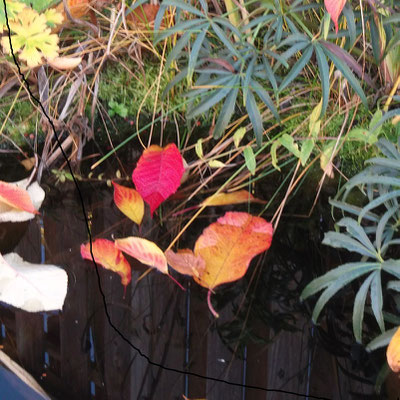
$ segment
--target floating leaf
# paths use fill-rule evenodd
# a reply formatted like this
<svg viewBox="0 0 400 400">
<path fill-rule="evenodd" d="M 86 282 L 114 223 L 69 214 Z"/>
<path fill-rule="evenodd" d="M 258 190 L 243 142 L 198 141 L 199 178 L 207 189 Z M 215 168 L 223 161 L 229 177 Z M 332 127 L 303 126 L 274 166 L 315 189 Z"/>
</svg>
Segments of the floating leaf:
<svg viewBox="0 0 400 400">
<path fill-rule="evenodd" d="M 115 246 L 120 250 L 126 253 L 135 258 L 142 263 L 155 268 L 165 274 L 168 274 L 168 269 L 167 260 L 162 250 L 153 242 L 143 238 L 137 237 L 129 237 L 115 240 Z"/>
<path fill-rule="evenodd" d="M 188 249 L 181 249 L 176 253 L 171 250 L 166 251 L 165 255 L 169 264 L 173 269 L 182 274 L 186 275 L 199 277 L 204 270 L 205 266 L 205 262 L 202 257 L 194 255 L 192 250 Z"/>
<path fill-rule="evenodd" d="M 325 6 L 333 21 L 335 26 L 336 32 L 337 34 L 338 32 L 338 20 L 341 13 L 345 5 L 346 1 L 347 0 L 324 0 Z"/>
<path fill-rule="evenodd" d="M 92 242 L 92 251 L 95 262 L 101 265 L 105 268 L 114 272 L 120 275 L 122 285 L 127 286 L 131 280 L 131 268 L 129 263 L 121 252 L 112 241 L 105 239 L 97 239 Z M 80 245 L 80 250 L 82 258 L 89 260 L 93 260 L 90 251 L 90 243 Z"/>
<path fill-rule="evenodd" d="M 153 215 L 154 210 L 166 199 L 176 191 L 180 184 L 184 171 L 183 160 L 176 145 L 172 143 L 163 148 L 157 145 L 152 145 L 143 152 L 132 175 L 132 179 L 138 191 L 142 197 L 150 206 L 151 215 Z"/>
<path fill-rule="evenodd" d="M 114 188 L 114 201 L 119 210 L 134 222 L 139 225 L 141 224 L 143 218 L 144 212 L 144 203 L 142 198 L 136 190 L 122 186 L 112 181 Z"/>
<path fill-rule="evenodd" d="M 4 212 L 6 207 L 8 212 L 11 209 L 18 211 L 25 211 L 32 214 L 40 214 L 35 208 L 31 198 L 27 190 L 24 189 L 15 184 L 2 181 L 0 181 L 0 212 Z"/>
<path fill-rule="evenodd" d="M 54 265 L 34 264 L 24 261 L 17 253 L 9 253 L 3 257 L 0 253 L 0 301 L 29 312 L 39 312 L 55 310 L 61 310 L 63 306 L 67 291 L 68 281 L 68 277 L 65 271 L 61 268 Z"/>
<path fill-rule="evenodd" d="M 203 201 L 202 205 L 207 206 L 216 206 L 236 204 L 242 203 L 246 203 L 250 201 L 264 203 L 264 201 L 259 199 L 255 198 L 252 194 L 245 190 L 239 190 L 239 191 L 228 193 L 220 193 L 213 195 L 209 197 Z"/>
<path fill-rule="evenodd" d="M 195 256 L 201 256 L 204 260 L 206 265 L 205 269 L 198 278 L 194 277 L 195 281 L 204 287 L 212 289 L 219 285 L 226 283 L 235 281 L 243 277 L 253 257 L 261 253 L 269 248 L 272 238 L 273 229 L 271 224 L 259 217 L 255 217 L 245 212 L 227 212 L 225 215 L 206 228 L 196 242 L 194 252 Z"/>
<path fill-rule="evenodd" d="M 390 368 L 396 373 L 400 372 L 400 327 L 399 327 L 391 339 L 386 353 L 387 361 Z"/>
</svg>

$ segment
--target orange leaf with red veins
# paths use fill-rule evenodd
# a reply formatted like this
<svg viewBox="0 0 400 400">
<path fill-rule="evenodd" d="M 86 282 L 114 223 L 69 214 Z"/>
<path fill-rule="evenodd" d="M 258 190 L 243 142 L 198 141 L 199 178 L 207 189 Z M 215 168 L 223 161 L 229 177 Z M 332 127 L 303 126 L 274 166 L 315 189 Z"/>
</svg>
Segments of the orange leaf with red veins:
<svg viewBox="0 0 400 400">
<path fill-rule="evenodd" d="M 118 249 L 135 258 L 142 263 L 155 268 L 165 274 L 168 274 L 168 269 L 167 260 L 162 250 L 153 242 L 143 238 L 137 237 L 129 237 L 115 240 L 115 245 Z"/>
<path fill-rule="evenodd" d="M 144 203 L 142 198 L 136 190 L 122 186 L 113 182 L 114 190 L 114 201 L 119 210 L 134 222 L 139 225 L 141 224 L 143 218 L 144 212 Z"/>
<path fill-rule="evenodd" d="M 35 208 L 32 202 L 31 198 L 26 190 L 19 187 L 14 184 L 8 183 L 9 182 L 0 181 L 0 202 L 9 206 L 17 210 L 24 211 L 34 214 L 40 214 Z"/>
<path fill-rule="evenodd" d="M 234 204 L 245 203 L 249 201 L 255 202 L 259 202 L 263 203 L 264 201 L 256 198 L 246 190 L 239 190 L 239 191 L 228 193 L 220 193 L 211 196 L 204 200 L 203 205 L 210 206 L 214 206 L 229 205 Z"/>
<path fill-rule="evenodd" d="M 338 30 L 338 20 L 341 13 L 346 3 L 346 0 L 324 0 L 325 6 L 333 21 L 335 26 L 336 32 L 337 34 Z"/>
<path fill-rule="evenodd" d="M 92 250 L 95 261 L 103 267 L 120 275 L 122 285 L 127 286 L 131 280 L 131 266 L 120 250 L 116 248 L 116 247 L 112 241 L 105 239 L 97 239 L 92 242 Z M 92 257 L 90 251 L 90 243 L 80 245 L 80 250 L 82 258 L 92 261 Z"/>
<path fill-rule="evenodd" d="M 184 171 L 183 161 L 178 149 L 175 144 L 172 143 L 163 148 L 157 145 L 152 145 L 143 152 L 132 175 L 132 179 L 137 190 L 145 201 L 150 205 L 151 217 L 156 208 L 166 199 L 176 191 L 180 184 Z"/>
<path fill-rule="evenodd" d="M 192 250 L 188 249 L 179 249 L 177 253 L 176 253 L 171 250 L 166 251 L 165 254 L 168 262 L 173 269 L 182 274 L 186 275 L 199 277 L 205 268 L 205 261 L 200 257 L 194 255 Z"/>
<path fill-rule="evenodd" d="M 226 283 L 236 281 L 244 276 L 253 257 L 263 252 L 269 248 L 272 239 L 273 229 L 271 224 L 267 222 L 262 218 L 253 216 L 244 212 L 227 212 L 224 216 L 219 218 L 217 221 L 206 228 L 196 242 L 194 250 L 194 254 L 203 258 L 205 262 L 205 268 L 198 278 L 194 276 L 194 280 L 202 286 L 212 290 L 217 286 Z"/>
<path fill-rule="evenodd" d="M 396 373 L 400 372 L 400 327 L 399 327 L 392 338 L 387 348 L 387 350 L 386 355 L 388 364 L 392 371 Z"/>
</svg>

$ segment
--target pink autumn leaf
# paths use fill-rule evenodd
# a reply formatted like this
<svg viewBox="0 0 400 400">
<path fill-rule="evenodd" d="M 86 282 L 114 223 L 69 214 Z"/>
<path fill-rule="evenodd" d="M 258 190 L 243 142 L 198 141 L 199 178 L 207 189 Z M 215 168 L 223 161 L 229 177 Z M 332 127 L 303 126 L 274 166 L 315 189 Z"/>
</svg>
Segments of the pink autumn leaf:
<svg viewBox="0 0 400 400">
<path fill-rule="evenodd" d="M 132 175 L 132 179 L 135 185 L 136 189 L 142 197 L 150 206 L 151 216 L 159 205 L 171 195 L 175 193 L 180 184 L 182 176 L 184 172 L 183 160 L 176 145 L 172 143 L 163 148 L 157 145 L 152 145 L 143 152 Z"/>
<path fill-rule="evenodd" d="M 17 186 L 16 184 L 0 181 L 0 202 L 5 204 L 10 207 L 17 210 L 24 211 L 34 214 L 40 214 L 35 208 L 32 202 L 32 200 L 27 190 Z"/>
<path fill-rule="evenodd" d="M 347 0 L 324 0 L 325 6 L 333 21 L 335 26 L 336 32 L 337 34 L 338 30 L 338 20 L 341 13 L 345 5 L 346 1 Z"/>
</svg>

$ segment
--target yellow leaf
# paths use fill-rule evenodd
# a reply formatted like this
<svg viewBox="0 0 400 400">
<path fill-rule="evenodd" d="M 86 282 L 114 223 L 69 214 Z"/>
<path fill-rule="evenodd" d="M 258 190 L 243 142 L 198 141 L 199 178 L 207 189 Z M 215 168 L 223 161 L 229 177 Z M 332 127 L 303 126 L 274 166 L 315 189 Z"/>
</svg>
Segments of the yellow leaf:
<svg viewBox="0 0 400 400">
<path fill-rule="evenodd" d="M 181 249 L 176 253 L 171 250 L 166 251 L 165 255 L 169 264 L 173 269 L 182 274 L 186 275 L 199 277 L 200 273 L 204 271 L 205 265 L 204 260 L 200 257 L 194 255 L 192 250 L 188 249 Z"/>
<path fill-rule="evenodd" d="M 135 258 L 142 263 L 155 268 L 165 274 L 168 274 L 168 269 L 167 260 L 162 250 L 153 242 L 143 238 L 137 237 L 129 237 L 115 240 L 115 245 L 117 248 Z"/>
<path fill-rule="evenodd" d="M 220 161 L 216 160 L 212 160 L 208 162 L 208 165 L 212 168 L 216 168 L 214 169 L 218 168 L 225 167 L 225 164 Z"/>
<path fill-rule="evenodd" d="M 234 144 L 237 149 L 239 145 L 246 132 L 246 128 L 242 127 L 237 130 L 236 131 L 233 136 Z"/>
<path fill-rule="evenodd" d="M 198 158 L 202 159 L 203 157 L 202 140 L 202 138 L 199 138 L 197 142 L 196 141 L 195 150 L 196 154 L 198 157 Z"/>
<path fill-rule="evenodd" d="M 52 68 L 60 70 L 71 70 L 77 67 L 82 61 L 82 57 L 56 57 L 52 59 L 47 59 L 47 62 Z"/>
<path fill-rule="evenodd" d="M 206 228 L 196 242 L 194 250 L 194 255 L 203 258 L 205 262 L 205 268 L 199 277 L 194 276 L 194 280 L 200 285 L 209 289 L 213 289 L 219 285 L 237 280 L 243 277 L 246 272 L 252 258 L 256 255 L 261 253 L 269 248 L 272 238 L 273 229 L 271 224 L 259 217 L 255 217 L 245 212 L 227 212 L 225 215 Z"/>
<path fill-rule="evenodd" d="M 396 373 L 400 372 L 400 327 L 399 327 L 388 345 L 386 355 L 388 364 L 392 371 Z"/>
<path fill-rule="evenodd" d="M 234 204 L 245 203 L 249 201 L 265 203 L 263 202 L 265 201 L 255 198 L 252 194 L 245 190 L 240 190 L 235 192 L 229 193 L 220 193 L 213 195 L 209 197 L 203 201 L 202 205 L 209 206 L 214 206 L 227 205 Z"/>
<path fill-rule="evenodd" d="M 119 210 L 135 223 L 139 225 L 141 224 L 144 214 L 144 202 L 140 194 L 136 190 L 122 186 L 112 181 L 114 188 L 114 201 Z"/>
</svg>

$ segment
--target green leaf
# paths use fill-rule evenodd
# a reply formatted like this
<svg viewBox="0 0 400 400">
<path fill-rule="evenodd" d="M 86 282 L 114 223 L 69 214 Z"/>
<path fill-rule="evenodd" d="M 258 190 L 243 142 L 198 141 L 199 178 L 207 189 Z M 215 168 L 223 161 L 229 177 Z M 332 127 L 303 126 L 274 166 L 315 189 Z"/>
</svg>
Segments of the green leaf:
<svg viewBox="0 0 400 400">
<path fill-rule="evenodd" d="M 389 281 L 387 285 L 387 289 L 396 290 L 394 291 L 400 292 L 400 280 L 391 280 L 393 281 Z"/>
<path fill-rule="evenodd" d="M 340 266 L 334 269 L 329 271 L 322 276 L 315 279 L 306 286 L 303 290 L 300 296 L 300 299 L 303 300 L 325 288 L 338 279 L 342 276 L 350 272 L 357 271 L 364 271 L 359 274 L 361 275 L 380 268 L 381 264 L 374 262 L 356 262 L 354 263 L 347 263 Z"/>
<path fill-rule="evenodd" d="M 300 161 L 303 167 L 305 166 L 313 150 L 314 146 L 314 140 L 312 139 L 307 139 L 303 141 L 300 154 Z"/>
<path fill-rule="evenodd" d="M 269 109 L 278 121 L 280 121 L 280 117 L 277 110 L 268 93 L 257 81 L 253 80 L 251 80 L 251 86 L 255 92 L 258 96 L 264 103 Z"/>
<path fill-rule="evenodd" d="M 240 59 L 242 58 L 242 57 L 225 34 L 223 30 L 215 23 L 211 21 L 211 25 L 214 31 L 218 37 L 225 45 L 230 51 L 231 53 Z"/>
<path fill-rule="evenodd" d="M 366 297 L 372 280 L 374 276 L 372 273 L 363 283 L 358 291 L 354 301 L 353 314 L 353 332 L 356 339 L 358 343 L 362 343 L 362 327 Z"/>
<path fill-rule="evenodd" d="M 324 244 L 336 248 L 343 248 L 352 252 L 356 252 L 369 258 L 375 258 L 376 254 L 371 252 L 369 249 L 362 245 L 357 241 L 344 234 L 336 232 L 327 232 L 323 240 L 322 244 Z"/>
<path fill-rule="evenodd" d="M 314 308 L 312 316 L 313 321 L 316 322 L 323 308 L 330 299 L 341 289 L 349 283 L 370 270 L 367 268 L 363 269 L 361 268 L 356 270 L 347 272 L 338 278 L 327 287 L 318 300 Z"/>
<path fill-rule="evenodd" d="M 373 273 L 373 279 L 371 283 L 371 306 L 375 317 L 378 323 L 381 332 L 385 332 L 385 329 L 382 311 L 383 305 L 382 289 L 381 280 L 381 272 L 378 270 Z"/>
<path fill-rule="evenodd" d="M 276 151 L 279 145 L 280 145 L 279 141 L 275 140 L 271 147 L 270 153 L 271 151 L 271 158 L 272 166 L 277 170 L 280 172 L 281 171 L 277 163 L 278 162 L 277 157 Z"/>
<path fill-rule="evenodd" d="M 365 106 L 368 107 L 368 104 L 366 96 L 359 83 L 350 69 L 346 64 L 333 53 L 325 47 L 322 48 L 325 53 L 332 61 L 336 67 L 343 75 L 346 78 L 350 85 L 356 92 L 362 101 Z"/>
<path fill-rule="evenodd" d="M 261 116 L 256 102 L 253 94 L 251 90 L 248 93 L 248 95 L 246 107 L 247 113 L 248 111 L 249 118 L 252 124 L 256 139 L 257 145 L 261 146 L 262 142 L 262 138 L 263 132 L 264 131 Z"/>
<path fill-rule="evenodd" d="M 376 229 L 376 246 L 379 252 L 383 251 L 382 250 L 381 248 L 382 244 L 382 238 L 385 231 L 385 228 L 388 229 L 387 222 L 388 224 L 389 219 L 393 217 L 397 212 L 398 210 L 398 206 L 394 206 L 389 209 L 384 213 L 379 222 Z"/>
<path fill-rule="evenodd" d="M 342 210 L 347 212 L 358 216 L 362 208 L 352 205 L 348 204 L 348 203 L 330 199 L 329 202 L 333 207 L 336 207 Z M 378 222 L 380 218 L 377 214 L 372 213 L 368 213 L 363 217 L 366 219 L 373 222 Z"/>
<path fill-rule="evenodd" d="M 377 337 L 373 340 L 366 346 L 366 351 L 370 352 L 379 348 L 384 347 L 389 345 L 391 339 L 399 327 L 395 327 L 385 332 Z"/>
<path fill-rule="evenodd" d="M 329 66 L 324 53 L 320 45 L 317 42 L 314 46 L 317 60 L 319 73 L 321 81 L 322 87 L 322 109 L 318 118 L 319 120 L 325 113 L 328 105 L 330 89 Z M 325 14 L 328 15 L 330 14 Z"/>
<path fill-rule="evenodd" d="M 182 9 L 183 10 L 188 12 L 188 13 L 196 15 L 205 18 L 205 15 L 200 11 L 194 7 L 187 3 L 179 1 L 180 0 L 163 0 L 162 5 L 165 6 L 170 6 Z"/>
<path fill-rule="evenodd" d="M 204 29 L 197 37 L 193 45 L 192 50 L 189 57 L 188 68 L 188 75 L 187 77 L 188 81 L 191 81 L 196 63 L 198 58 L 199 52 L 204 40 L 208 29 L 204 28 Z"/>
<path fill-rule="evenodd" d="M 298 76 L 305 66 L 309 61 L 312 55 L 313 51 L 313 46 L 309 45 L 304 51 L 302 56 L 301 57 L 295 64 L 290 71 L 283 80 L 279 88 L 280 93 L 282 91 Z"/>
<path fill-rule="evenodd" d="M 227 96 L 221 111 L 214 129 L 213 134 L 214 139 L 218 139 L 222 135 L 226 128 L 234 112 L 239 89 L 237 86 L 236 88 L 232 89 L 230 93 Z"/>
<path fill-rule="evenodd" d="M 387 272 L 399 279 L 400 279 L 400 260 L 395 260 L 391 259 L 382 263 L 382 269 Z"/>
<path fill-rule="evenodd" d="M 395 190 L 380 196 L 369 203 L 362 209 L 359 216 L 358 220 L 360 223 L 362 219 L 367 212 L 385 203 L 390 200 L 400 197 L 400 190 Z"/>
<path fill-rule="evenodd" d="M 300 152 L 298 146 L 294 141 L 293 137 L 287 134 L 285 134 L 280 137 L 279 139 L 279 143 L 287 149 L 287 150 L 293 154 L 298 158 L 300 157 Z"/>
<path fill-rule="evenodd" d="M 182 37 L 181 37 L 168 55 L 167 60 L 166 58 L 165 69 L 167 70 L 170 66 L 173 61 L 176 60 L 182 51 L 182 50 L 188 43 L 191 35 L 190 31 L 184 33 Z"/>
<path fill-rule="evenodd" d="M 249 87 L 254 70 L 255 63 L 256 59 L 255 55 L 251 60 L 249 64 L 243 80 L 242 90 L 243 94 L 243 104 L 245 108 L 246 106 L 247 94 L 249 90 Z"/>
<path fill-rule="evenodd" d="M 244 148 L 243 153 L 245 160 L 245 164 L 248 169 L 251 173 L 253 175 L 255 175 L 256 165 L 256 159 L 253 150 L 250 146 Z"/>
</svg>

